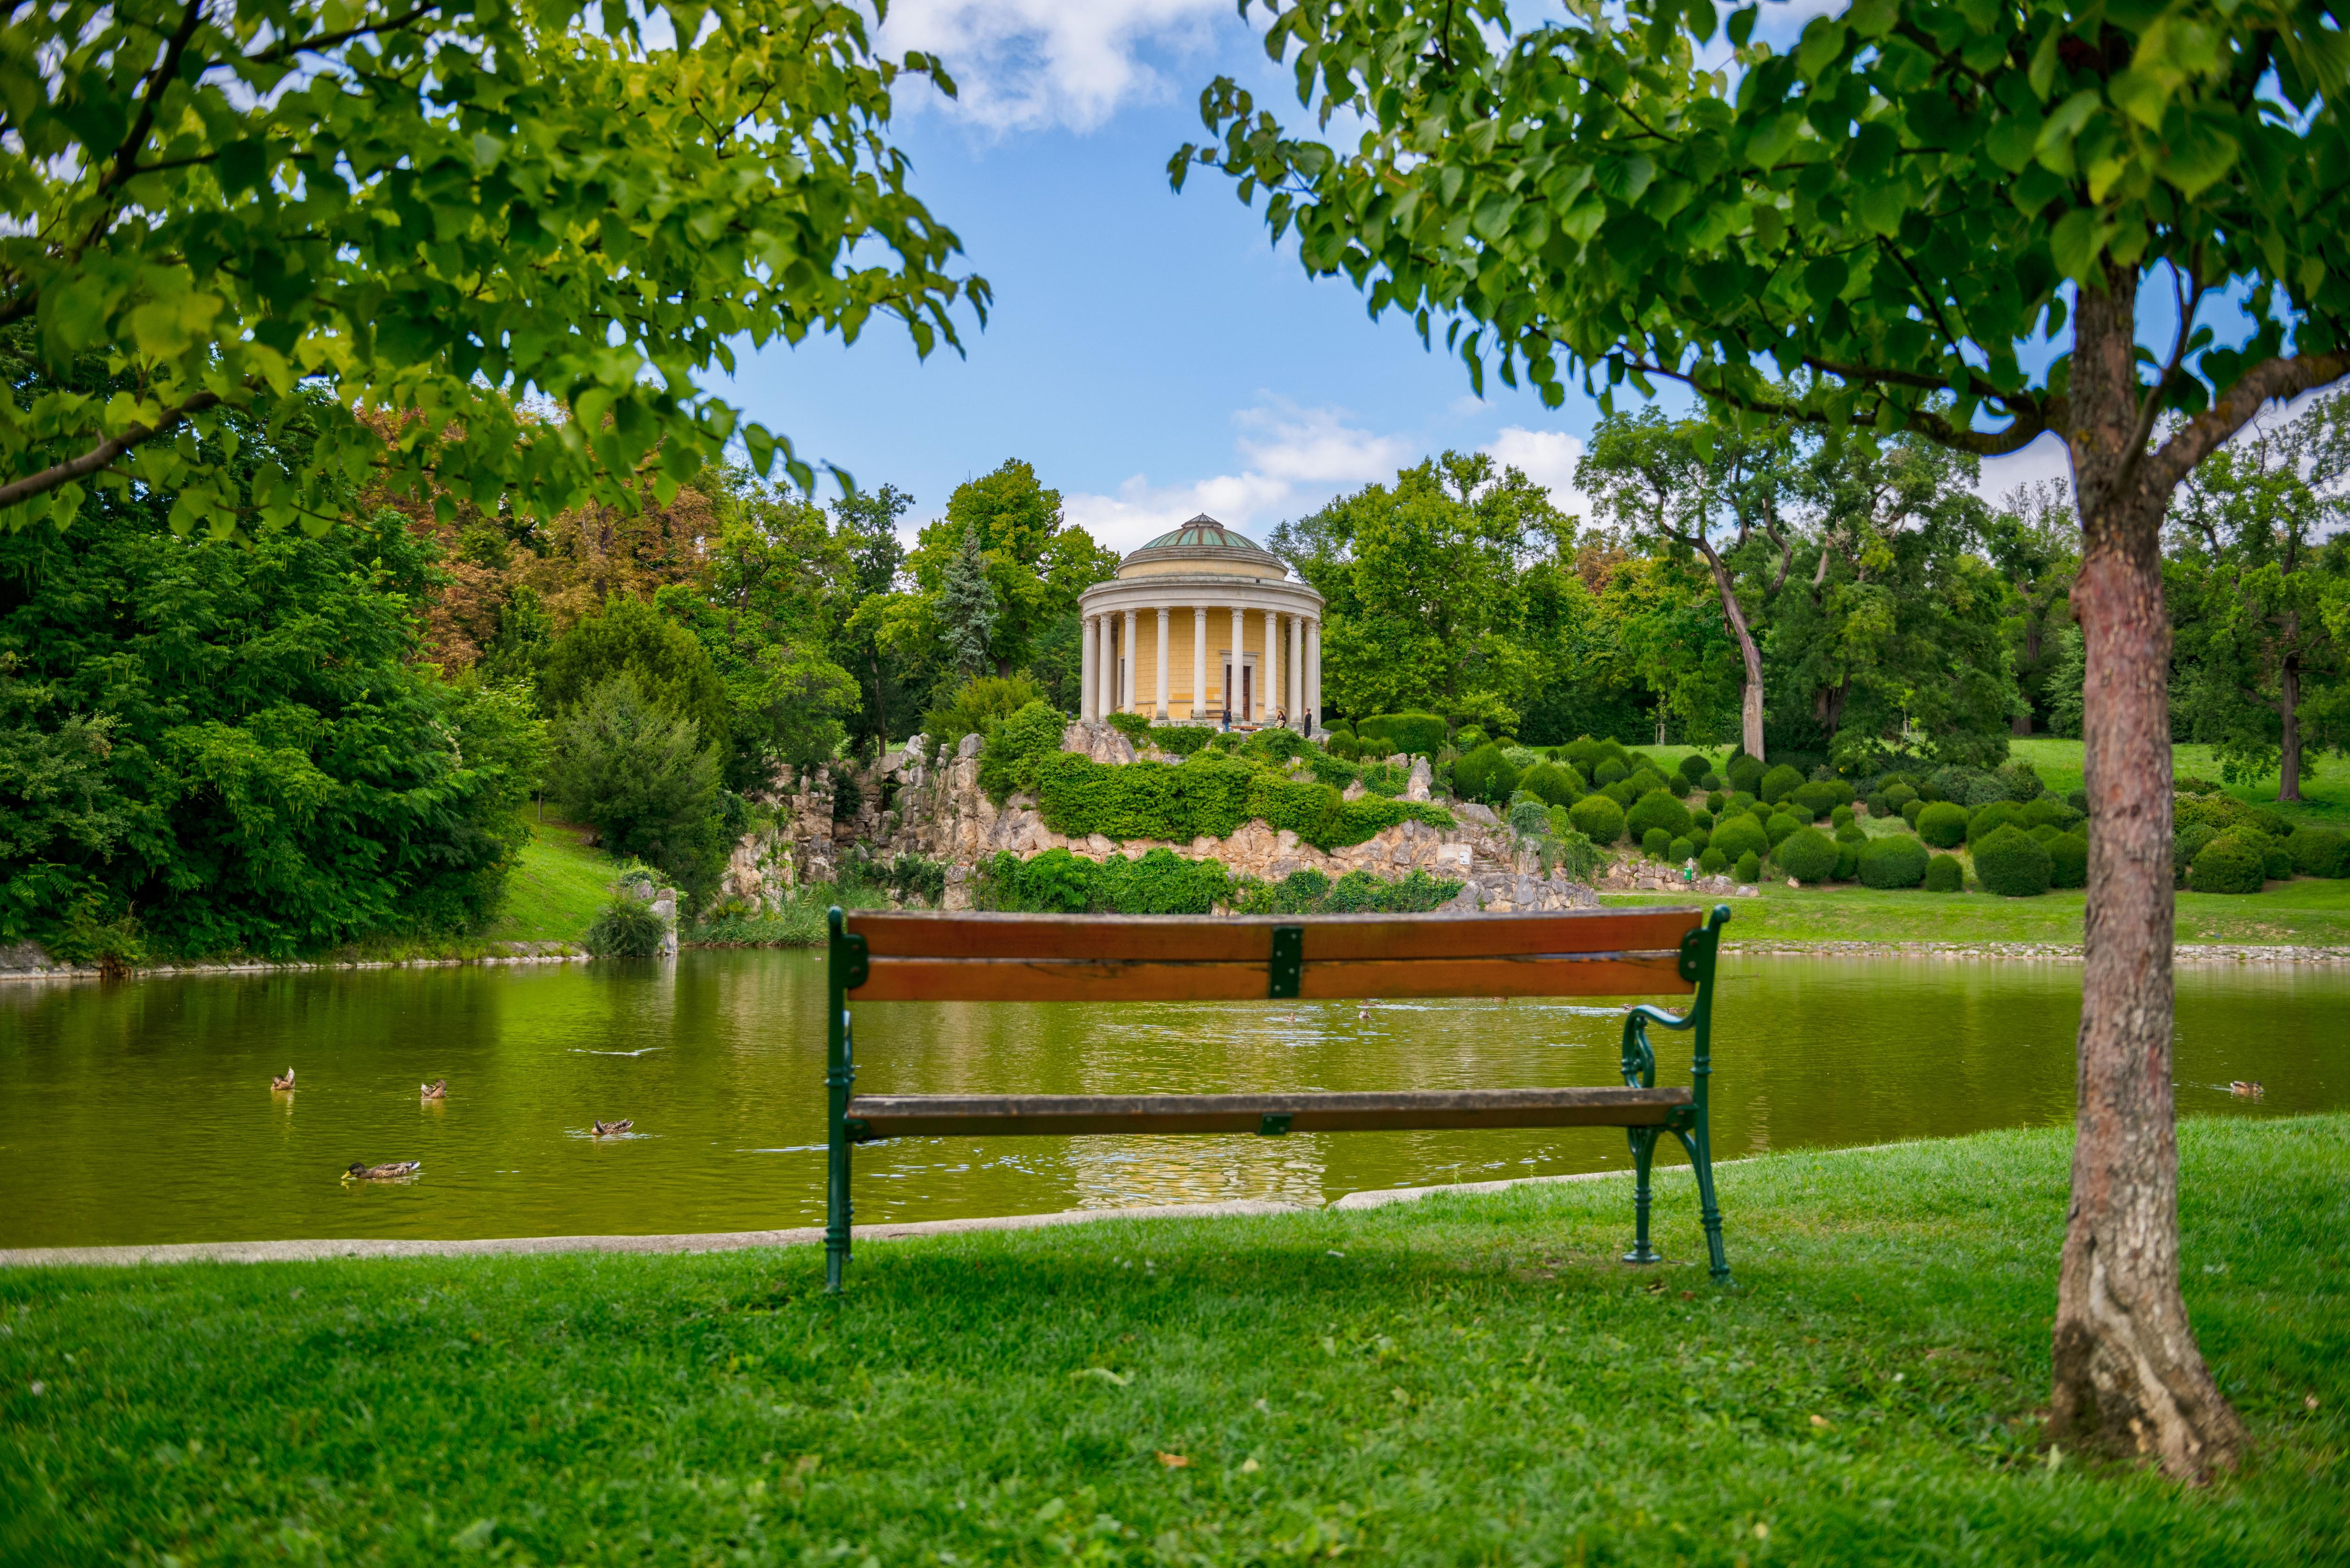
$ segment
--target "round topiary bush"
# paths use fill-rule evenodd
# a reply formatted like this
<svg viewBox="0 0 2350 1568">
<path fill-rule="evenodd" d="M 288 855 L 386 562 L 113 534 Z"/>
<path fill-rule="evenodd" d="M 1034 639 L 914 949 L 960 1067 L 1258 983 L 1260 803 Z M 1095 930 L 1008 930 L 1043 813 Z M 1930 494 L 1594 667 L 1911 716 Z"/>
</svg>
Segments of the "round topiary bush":
<svg viewBox="0 0 2350 1568">
<path fill-rule="evenodd" d="M 1866 795 L 1865 803 L 1871 815 L 1882 817 L 1892 815 L 1894 808 L 1883 792 L 1876 792 Z"/>
<path fill-rule="evenodd" d="M 1918 834 L 1928 844 L 1939 848 L 1953 848 L 1966 840 L 1969 817 L 1965 808 L 1950 802 L 1934 802 L 1923 807 L 1915 820 Z"/>
<path fill-rule="evenodd" d="M 1621 782 L 1629 776 L 1630 770 L 1620 758 L 1606 757 L 1597 763 L 1591 774 L 1596 785 L 1603 787 Z"/>
<path fill-rule="evenodd" d="M 1615 844 L 1622 837 L 1626 825 L 1624 813 L 1615 801 L 1602 793 L 1585 795 L 1569 808 L 1569 818 L 1575 827 L 1596 845 L 1604 846 Z"/>
<path fill-rule="evenodd" d="M 1696 857 L 1698 850 L 1696 844 L 1690 838 L 1684 836 L 1672 839 L 1669 846 L 1665 858 L 1671 864 L 1683 865 Z"/>
<path fill-rule="evenodd" d="M 2046 846 L 2051 861 L 2051 887 L 2060 888 L 2077 888 L 2085 887 L 2088 847 L 2086 838 L 2079 834 L 2060 834 Z"/>
<path fill-rule="evenodd" d="M 1783 812 L 1778 812 L 1771 815 L 1764 824 L 1766 836 L 1774 849 L 1789 836 L 1806 826 L 1796 817 Z"/>
<path fill-rule="evenodd" d="M 669 928 L 648 904 L 624 894 L 618 897 L 597 915 L 584 934 L 583 944 L 590 954 L 598 958 L 650 958 L 659 954 Z"/>
<path fill-rule="evenodd" d="M 1730 797 L 1721 787 L 1715 786 L 1709 790 L 1706 799 L 1706 809 L 1718 815 L 1725 808 Z"/>
<path fill-rule="evenodd" d="M 2085 817 L 2089 808 L 2089 802 L 2085 789 L 2076 789 L 2066 795 L 2065 804 L 2074 810 L 2080 813 Z"/>
<path fill-rule="evenodd" d="M 1804 774 L 1792 766 L 1782 764 L 1767 770 L 1754 792 L 1762 801 L 1776 804 L 1800 788 L 1804 782 Z"/>
<path fill-rule="evenodd" d="M 2220 835 L 2216 829 L 2203 824 L 2190 824 L 2175 830 L 2173 853 L 2175 886 L 2187 887 L 2189 868 L 2201 850 Z"/>
<path fill-rule="evenodd" d="M 2022 806 L 2017 820 L 2027 828 L 2051 825 L 2061 830 L 2070 831 L 2084 821 L 2083 814 L 2075 811 L 2053 794 L 2043 794 Z"/>
<path fill-rule="evenodd" d="M 2350 876 L 2350 837 L 2331 827 L 2303 827 L 2291 834 L 2286 842 L 2295 872 L 2307 876 L 2336 878 Z"/>
<path fill-rule="evenodd" d="M 1662 773 L 1651 767 L 1643 767 L 1635 770 L 1626 781 L 1637 793 L 1635 797 L 1661 790 L 1678 796 L 1678 792 L 1671 789 L 1670 783 Z"/>
<path fill-rule="evenodd" d="M 1451 742 L 1455 749 L 1465 753 L 1489 743 L 1491 739 L 1482 728 L 1473 724 L 1461 727 L 1454 735 Z"/>
<path fill-rule="evenodd" d="M 1865 845 L 1868 840 L 1868 834 L 1856 822 L 1848 822 L 1834 830 L 1832 836 L 1840 844 Z"/>
<path fill-rule="evenodd" d="M 1722 771 L 1730 788 L 1734 791 L 1753 794 L 1758 792 L 1761 781 L 1768 770 L 1762 761 L 1742 752 L 1734 756 Z"/>
<path fill-rule="evenodd" d="M 2000 826 L 1972 846 L 1976 877 L 1985 890 L 2010 898 L 2033 897 L 2046 893 L 2051 886 L 2052 866 L 2050 853 L 2022 830 L 2011 824 Z"/>
<path fill-rule="evenodd" d="M 1718 876 L 1726 871 L 1731 864 L 1728 859 L 1718 847 L 1709 846 L 1702 850 L 1698 857 L 1699 870 L 1708 876 Z"/>
<path fill-rule="evenodd" d="M 1780 868 L 1801 882 L 1815 883 L 1826 880 L 1835 870 L 1839 851 L 1835 842 L 1814 827 L 1802 826 L 1788 834 L 1774 848 L 1773 859 Z"/>
<path fill-rule="evenodd" d="M 1497 746 L 1487 742 L 1461 756 L 1452 765 L 1452 789 L 1457 797 L 1498 805 L 1506 802 L 1517 785 L 1519 771 Z"/>
<path fill-rule="evenodd" d="M 1693 753 L 1680 760 L 1678 770 L 1689 789 L 1700 788 L 1700 782 L 1712 769 L 1709 760 L 1700 753 Z"/>
<path fill-rule="evenodd" d="M 1963 888 L 1963 867 L 1955 856 L 1946 855 L 1934 855 L 1928 863 L 1923 886 L 1929 892 L 1958 892 Z"/>
<path fill-rule="evenodd" d="M 2261 892 L 2266 873 L 2262 843 L 2249 833 L 2231 833 L 2215 836 L 2191 857 L 2188 879 L 2189 888 L 2195 892 L 2223 894 L 2251 894 Z"/>
<path fill-rule="evenodd" d="M 1668 856 L 1672 838 L 1664 829 L 1653 827 L 1639 835 L 1643 853 L 1651 859 L 1662 860 Z"/>
<path fill-rule="evenodd" d="M 1794 801 L 1816 818 L 1842 806 L 1844 793 L 1835 782 L 1813 781 L 1800 785 L 1793 793 Z"/>
<path fill-rule="evenodd" d="M 1901 818 L 1914 828 L 1927 804 L 1920 799 L 1913 798 L 1898 807 Z"/>
<path fill-rule="evenodd" d="M 1718 793 L 1725 789 L 1725 781 L 1720 773 L 1709 771 L 1698 781 L 1699 787 L 1711 793 Z"/>
<path fill-rule="evenodd" d="M 1851 805 L 1840 805 L 1833 808 L 1830 814 L 1830 821 L 1835 828 L 1841 829 L 1853 824 L 1856 820 L 1856 814 Z"/>
<path fill-rule="evenodd" d="M 2000 828 L 2016 822 L 2020 815 L 2019 808 L 2007 801 L 1996 801 L 1977 807 L 1968 815 L 1965 836 L 1969 845 L 1979 844 Z"/>
<path fill-rule="evenodd" d="M 1896 782 L 1886 786 L 1882 792 L 1890 810 L 1899 812 L 1908 803 L 1920 798 L 1916 787 L 1906 782 Z M 1877 810 L 1872 801 L 1872 812 Z"/>
<path fill-rule="evenodd" d="M 1726 809 L 1735 812 L 1743 812 L 1751 810 L 1758 804 L 1756 797 L 1751 792 L 1731 792 L 1726 798 Z"/>
<path fill-rule="evenodd" d="M 1528 769 L 1519 778 L 1517 787 L 1539 797 L 1551 805 L 1569 805 L 1585 793 L 1580 777 L 1570 765 L 1554 762 L 1542 762 Z"/>
<path fill-rule="evenodd" d="M 1918 887 L 1926 876 L 1929 857 L 1926 846 L 1914 836 L 1902 834 L 1871 839 L 1860 848 L 1857 867 L 1857 877 L 1865 886 L 1876 888 L 1907 888 Z"/>
<path fill-rule="evenodd" d="M 1758 857 L 1770 850 L 1771 842 L 1762 825 L 1750 815 L 1741 814 L 1725 817 L 1713 831 L 1711 844 L 1731 861 L 1750 853 Z"/>
<path fill-rule="evenodd" d="M 1627 814 L 1627 826 L 1634 835 L 1642 837 L 1651 829 L 1664 829 L 1669 838 L 1684 834 L 1690 826 L 1690 815 L 1682 803 L 1667 789 L 1659 787 L 1649 790 L 1638 797 Z"/>
<path fill-rule="evenodd" d="M 1696 850 L 1702 850 L 1710 846 L 1711 835 L 1710 826 L 1694 821 L 1686 836 Z"/>
<path fill-rule="evenodd" d="M 1750 851 L 1740 856 L 1735 863 L 1733 874 L 1736 881 L 1741 884 L 1752 885 L 1759 882 L 1761 872 L 1761 863 L 1759 857 Z"/>
<path fill-rule="evenodd" d="M 2291 852 L 2282 844 L 2272 839 L 2263 850 L 2264 870 L 2268 879 L 2290 879 L 2293 870 Z"/>
</svg>

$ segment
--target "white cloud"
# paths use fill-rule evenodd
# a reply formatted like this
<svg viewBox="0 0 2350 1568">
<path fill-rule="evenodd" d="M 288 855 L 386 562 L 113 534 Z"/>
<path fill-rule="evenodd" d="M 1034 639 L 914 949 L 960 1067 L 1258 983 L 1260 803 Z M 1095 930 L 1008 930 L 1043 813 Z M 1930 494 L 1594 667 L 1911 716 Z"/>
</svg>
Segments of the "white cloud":
<svg viewBox="0 0 2350 1568">
<path fill-rule="evenodd" d="M 880 46 L 893 55 L 911 48 L 940 55 L 960 94 L 949 113 L 993 132 L 1057 128 L 1084 131 L 1096 129 L 1128 101 L 1156 101 L 1170 96 L 1175 86 L 1143 57 L 1150 51 L 1188 57 L 1210 47 L 1212 29 L 1232 15 L 1229 0 L 896 0 L 880 34 Z M 943 102 L 917 95 L 910 102 Z"/>
<path fill-rule="evenodd" d="M 2071 479 L 2069 454 L 2062 438 L 2047 433 L 2018 452 L 1981 462 L 1975 493 L 1994 506 L 2018 487 L 2049 479 Z"/>
<path fill-rule="evenodd" d="M 1514 467 L 1549 492 L 1553 504 L 1570 517 L 1585 513 L 1585 497 L 1574 483 L 1575 469 L 1585 451 L 1584 440 L 1563 431 L 1535 431 L 1509 425 L 1482 450 L 1505 467 Z"/>
<path fill-rule="evenodd" d="M 1416 449 L 1407 437 L 1372 433 L 1350 423 L 1346 410 L 1302 407 L 1268 392 L 1258 404 L 1232 415 L 1242 432 L 1234 443 L 1245 464 L 1240 472 L 1186 483 L 1154 485 L 1141 473 L 1129 478 L 1112 494 L 1074 493 L 1064 495 L 1064 516 L 1108 547 L 1126 552 L 1202 513 L 1260 540 L 1274 523 L 1314 508 L 1336 493 L 1388 477 L 1413 459 Z"/>
</svg>

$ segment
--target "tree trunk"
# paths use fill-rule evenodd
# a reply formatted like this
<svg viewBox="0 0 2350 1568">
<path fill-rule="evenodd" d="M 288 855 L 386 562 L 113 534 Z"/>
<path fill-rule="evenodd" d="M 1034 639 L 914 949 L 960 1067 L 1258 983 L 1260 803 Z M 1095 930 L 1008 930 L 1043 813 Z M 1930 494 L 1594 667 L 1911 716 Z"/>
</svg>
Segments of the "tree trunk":
<svg viewBox="0 0 2350 1568">
<path fill-rule="evenodd" d="M 2168 495 L 2154 493 L 2140 452 L 2134 328 L 2135 276 L 2116 270 L 2102 290 L 2080 289 L 2075 311 L 2071 452 L 2084 526 L 2084 559 L 2072 600 L 2085 639 L 2085 776 L 2090 818 L 2083 1012 L 2078 1039 L 2076 1139 L 2053 1345 L 2052 1442 L 2155 1456 L 2167 1474 L 2193 1482 L 2238 1461 L 2247 1435 L 2202 1363 L 2178 1284 L 2175 1108 L 2172 1080 L 2172 773 L 2168 702 L 2169 628 L 2163 602 L 2158 535 Z"/>
<path fill-rule="evenodd" d="M 1742 688 L 1742 747 L 1745 753 L 1758 760 L 1764 760 L 1762 671 L 1759 650 L 1738 600 L 1724 564 L 1707 538 L 1693 540 L 1712 571 L 1726 623 L 1740 648 L 1743 667 Z"/>
<path fill-rule="evenodd" d="M 2281 772 L 2279 799 L 2281 803 L 2298 803 L 2302 800 L 2301 788 L 2302 767 L 2297 711 L 2300 671 L 2297 653 L 2289 653 L 2282 662 L 2280 702 L 2282 729 Z"/>
<path fill-rule="evenodd" d="M 2036 670 L 2040 665 L 2044 611 L 2036 607 L 2027 597 L 2024 635 L 2024 663 L 2027 668 Z M 2033 732 L 2033 712 L 2028 701 L 2023 711 L 2012 716 L 2012 733 L 2018 737 L 2028 737 Z"/>
</svg>

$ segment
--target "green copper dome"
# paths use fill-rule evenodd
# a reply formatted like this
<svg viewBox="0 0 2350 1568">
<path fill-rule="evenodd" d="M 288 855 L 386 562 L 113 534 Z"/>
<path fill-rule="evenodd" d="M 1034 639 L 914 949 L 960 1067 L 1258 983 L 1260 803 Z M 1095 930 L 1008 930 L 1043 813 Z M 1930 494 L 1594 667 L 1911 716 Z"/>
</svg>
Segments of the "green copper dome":
<svg viewBox="0 0 2350 1568">
<path fill-rule="evenodd" d="M 1139 548 L 1149 550 L 1170 547 L 1201 546 L 1238 549 L 1268 554 L 1262 545 L 1202 514 L 1196 516 L 1179 528 L 1153 538 Z"/>
</svg>

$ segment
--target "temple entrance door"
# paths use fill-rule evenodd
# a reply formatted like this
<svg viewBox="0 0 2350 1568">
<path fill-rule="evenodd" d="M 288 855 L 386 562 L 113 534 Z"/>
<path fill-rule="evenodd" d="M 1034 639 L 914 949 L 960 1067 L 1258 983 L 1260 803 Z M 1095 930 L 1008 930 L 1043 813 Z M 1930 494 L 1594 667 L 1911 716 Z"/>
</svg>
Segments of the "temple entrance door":
<svg viewBox="0 0 2350 1568">
<path fill-rule="evenodd" d="M 1244 655 L 1236 679 L 1232 659 L 1227 651 L 1222 661 L 1222 707 L 1228 707 L 1235 722 L 1253 722 L 1255 662 L 1253 655 Z"/>
</svg>

